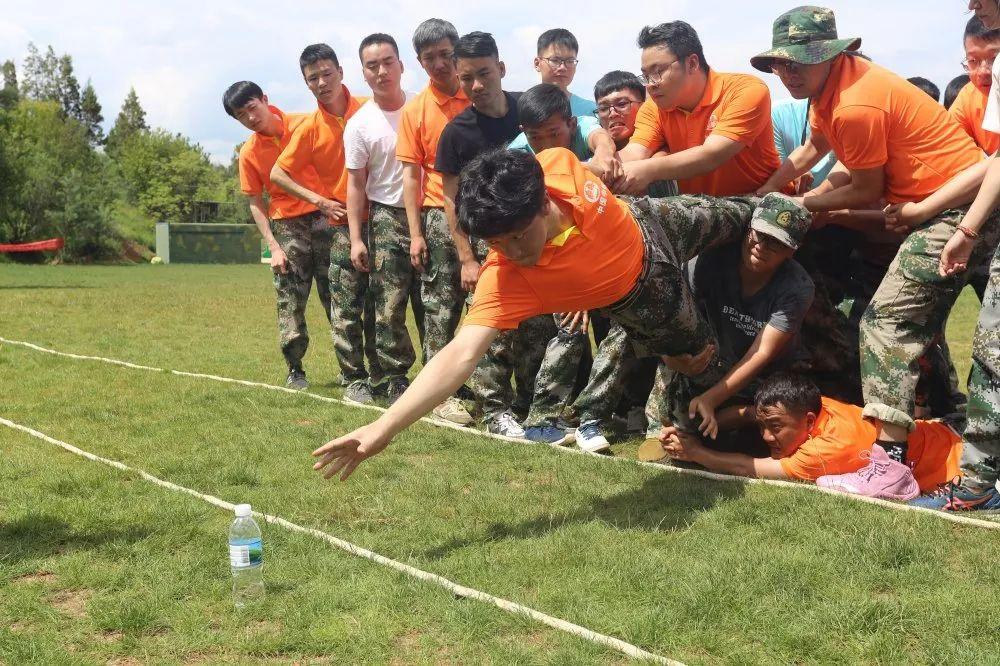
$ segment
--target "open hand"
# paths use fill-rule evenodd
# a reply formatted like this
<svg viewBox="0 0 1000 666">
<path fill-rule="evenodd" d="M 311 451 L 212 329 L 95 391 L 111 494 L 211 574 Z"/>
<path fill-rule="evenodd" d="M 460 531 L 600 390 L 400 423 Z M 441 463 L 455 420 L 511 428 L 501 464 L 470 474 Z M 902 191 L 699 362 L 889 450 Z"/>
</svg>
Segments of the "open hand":
<svg viewBox="0 0 1000 666">
<path fill-rule="evenodd" d="M 333 440 L 313 451 L 312 455 L 321 459 L 312 466 L 314 470 L 320 471 L 326 480 L 340 473 L 340 480 L 345 481 L 364 460 L 381 452 L 389 443 L 390 439 L 377 427 L 376 422 L 361 427 L 348 434 Z"/>
</svg>

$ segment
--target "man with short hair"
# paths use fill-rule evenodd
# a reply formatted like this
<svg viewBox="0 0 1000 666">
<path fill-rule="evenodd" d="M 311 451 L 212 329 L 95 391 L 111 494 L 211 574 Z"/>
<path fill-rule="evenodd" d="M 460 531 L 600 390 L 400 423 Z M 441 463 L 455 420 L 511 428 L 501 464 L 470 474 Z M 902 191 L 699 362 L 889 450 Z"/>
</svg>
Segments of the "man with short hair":
<svg viewBox="0 0 1000 666">
<path fill-rule="evenodd" d="M 596 107 L 592 101 L 576 95 L 568 90 L 573 81 L 578 63 L 579 44 L 575 36 L 568 29 L 556 28 L 544 32 L 538 37 L 536 56 L 534 60 L 535 70 L 540 73 L 542 82 L 555 84 L 568 96 L 573 116 L 584 116 L 593 115 Z"/>
<path fill-rule="evenodd" d="M 445 214 L 442 174 L 434 168 L 440 136 L 446 124 L 469 106 L 470 102 L 459 82 L 454 57 L 454 49 L 460 35 L 449 21 L 433 18 L 420 23 L 412 39 L 417 58 L 429 78 L 427 87 L 403 107 L 395 153 L 403 168 L 403 196 L 409 226 L 411 263 L 419 274 L 420 297 L 424 311 L 423 363 L 427 362 L 451 340 L 460 320 L 464 301 L 458 257 Z M 470 424 L 473 418 L 457 396 L 451 396 L 432 410 L 437 418 L 462 425 Z"/>
<path fill-rule="evenodd" d="M 369 274 L 369 289 L 374 311 L 375 343 L 381 375 L 372 374 L 369 379 L 375 393 L 384 382 L 388 403 L 392 404 L 408 386 L 407 373 L 416 359 L 406 322 L 406 309 L 416 275 L 409 256 L 410 242 L 406 213 L 402 199 L 402 165 L 396 158 L 396 140 L 400 117 L 407 97 L 400 84 L 403 70 L 395 40 L 385 33 L 375 33 L 364 38 L 359 48 L 359 55 L 365 79 L 374 94 L 348 121 L 344 131 L 345 165 L 348 170 L 347 204 L 352 264 L 358 271 Z M 369 236 L 367 240 L 362 236 L 366 219 Z"/>
<path fill-rule="evenodd" d="M 756 69 L 775 72 L 794 97 L 811 99 L 809 141 L 790 155 L 764 189 L 780 187 L 801 175 L 831 148 L 848 171 L 848 176 L 807 194 L 801 202 L 812 212 L 862 208 L 882 198 L 891 204 L 923 200 L 955 176 L 980 163 L 984 155 L 941 106 L 900 77 L 852 53 L 860 46 L 860 39 L 838 39 L 833 11 L 820 7 L 799 7 L 781 15 L 774 23 L 772 48 L 750 59 Z M 966 208 L 953 208 L 940 213 L 913 231 L 902 243 L 863 316 L 861 324 L 861 370 L 865 407 L 879 413 L 890 423 L 880 434 L 883 448 L 897 461 L 905 460 L 907 431 L 912 430 L 919 360 L 939 334 L 950 309 L 966 281 L 964 277 L 943 278 L 937 275 L 936 257 L 964 215 Z"/>
<path fill-rule="evenodd" d="M 924 92 L 936 102 L 940 101 L 940 90 L 937 85 L 924 77 L 917 76 L 906 79 L 906 80 Z"/>
<path fill-rule="evenodd" d="M 306 114 L 287 114 L 268 103 L 268 99 L 258 85 L 249 81 L 239 81 L 224 92 L 223 103 L 226 112 L 254 133 L 241 147 L 238 158 L 241 189 L 248 198 L 251 214 L 271 253 L 270 264 L 277 296 L 279 337 L 282 353 L 288 366 L 287 387 L 302 390 L 309 387 L 302 363 L 309 341 L 305 312 L 313 280 L 326 315 L 330 318 L 329 251 L 332 234 L 326 218 L 314 205 L 293 197 L 272 183 L 270 175 L 272 167 L 294 131 L 306 119 Z M 306 165 L 294 177 L 307 188 L 322 191 L 322 185 L 312 165 Z M 265 190 L 270 200 L 266 207 L 263 198 Z"/>
<path fill-rule="evenodd" d="M 948 84 L 945 90 L 943 104 L 946 109 L 950 110 L 960 92 L 970 81 L 970 76 L 966 73 L 953 78 Z"/>
<path fill-rule="evenodd" d="M 271 170 L 272 181 L 295 197 L 313 205 L 326 215 L 333 229 L 329 261 L 329 279 L 331 294 L 331 321 L 335 351 L 341 372 L 345 399 L 364 404 L 373 402 L 364 360 L 367 354 L 372 372 L 378 367 L 374 347 L 374 331 L 367 292 L 368 276 L 354 269 L 350 257 L 350 241 L 346 211 L 347 175 L 344 159 L 343 131 L 346 123 L 368 98 L 352 96 L 343 82 L 343 72 L 333 48 L 325 44 L 312 44 L 303 50 L 299 62 L 305 82 L 317 100 L 318 108 L 299 125 Z M 323 187 L 318 192 L 292 177 L 310 166 L 315 170 Z"/>
<path fill-rule="evenodd" d="M 642 70 L 649 97 L 640 109 L 629 145 L 620 151 L 626 175 L 625 193 L 639 194 L 656 180 L 676 180 L 680 192 L 720 196 L 744 194 L 756 191 L 780 163 L 775 149 L 771 123 L 771 102 L 767 86 L 757 77 L 744 74 L 718 73 L 708 66 L 697 31 L 682 20 L 643 28 L 636 42 L 642 50 Z M 670 154 L 656 155 L 658 150 L 669 147 Z"/>
<path fill-rule="evenodd" d="M 985 113 L 992 81 L 992 67 L 1000 50 L 1000 30 L 988 30 L 978 17 L 973 16 L 966 25 L 963 40 L 965 56 L 962 63 L 968 74 L 969 82 L 961 89 L 948 109 L 950 115 L 986 154 L 993 155 L 1000 147 L 1000 135 L 985 130 L 982 123 Z"/>
</svg>

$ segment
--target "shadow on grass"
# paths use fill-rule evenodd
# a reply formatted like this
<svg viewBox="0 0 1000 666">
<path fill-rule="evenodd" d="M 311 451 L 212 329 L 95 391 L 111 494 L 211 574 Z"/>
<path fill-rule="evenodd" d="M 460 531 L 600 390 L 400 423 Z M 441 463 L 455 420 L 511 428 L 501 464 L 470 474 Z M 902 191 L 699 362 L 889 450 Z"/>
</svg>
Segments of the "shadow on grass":
<svg viewBox="0 0 1000 666">
<path fill-rule="evenodd" d="M 120 529 L 99 527 L 95 530 L 76 530 L 71 525 L 56 517 L 44 514 L 32 514 L 11 522 L 0 522 L 0 562 L 11 564 L 86 549 L 94 549 L 115 543 L 133 543 L 150 535 L 151 531 L 135 526 Z"/>
<path fill-rule="evenodd" d="M 426 556 L 433 559 L 445 557 L 455 550 L 507 539 L 532 539 L 543 537 L 568 525 L 595 522 L 601 522 L 618 530 L 640 530 L 650 532 L 668 532 L 687 529 L 701 513 L 723 503 L 738 499 L 745 493 L 745 484 L 721 483 L 705 479 L 679 477 L 675 474 L 663 473 L 645 482 L 642 486 L 608 497 L 596 496 L 573 512 L 553 515 L 540 515 L 535 518 L 514 524 L 501 522 L 486 525 L 476 534 L 468 534 L 462 538 L 456 538 L 425 552 Z"/>
</svg>

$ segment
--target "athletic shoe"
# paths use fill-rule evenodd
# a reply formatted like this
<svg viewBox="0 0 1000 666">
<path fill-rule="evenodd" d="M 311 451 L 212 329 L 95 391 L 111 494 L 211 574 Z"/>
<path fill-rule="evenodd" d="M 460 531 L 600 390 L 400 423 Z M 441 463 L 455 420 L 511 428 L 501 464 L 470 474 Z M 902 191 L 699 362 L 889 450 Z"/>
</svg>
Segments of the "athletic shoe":
<svg viewBox="0 0 1000 666">
<path fill-rule="evenodd" d="M 343 399 L 347 402 L 364 405 L 373 404 L 374 400 L 371 388 L 367 380 L 355 380 L 348 385 L 343 394 Z"/>
<path fill-rule="evenodd" d="M 848 474 L 820 476 L 815 482 L 818 486 L 843 492 L 885 499 L 907 501 L 916 498 L 919 494 L 919 487 L 909 466 L 891 459 L 882 447 L 874 443 L 868 456 L 869 464 L 860 470 Z"/>
<path fill-rule="evenodd" d="M 980 511 L 990 513 L 1000 513 L 1000 489 L 994 487 L 984 490 L 980 489 L 964 488 L 958 484 L 952 482 L 940 485 L 936 491 L 913 500 L 910 505 L 948 512 L 969 511 Z"/>
<path fill-rule="evenodd" d="M 635 406 L 628 410 L 626 417 L 626 432 L 629 434 L 645 434 L 648 425 L 648 421 L 646 417 L 644 407 L 639 406 Z"/>
<path fill-rule="evenodd" d="M 525 431 L 517 421 L 512 412 L 508 410 L 501 413 L 489 421 L 487 428 L 488 432 L 512 438 L 521 439 L 525 439 Z"/>
<path fill-rule="evenodd" d="M 453 396 L 448 398 L 443 402 L 432 410 L 432 415 L 442 420 L 464 426 L 470 424 L 473 420 L 472 416 L 467 410 L 462 402 L 459 398 Z"/>
<path fill-rule="evenodd" d="M 591 422 L 592 423 L 581 424 L 576 433 L 576 441 L 579 448 L 584 451 L 591 453 L 597 453 L 610 451 L 610 445 L 597 423 Z"/>
<path fill-rule="evenodd" d="M 405 377 L 396 377 L 389 380 L 387 391 L 387 402 L 390 406 L 396 402 L 409 387 L 409 380 Z"/>
<path fill-rule="evenodd" d="M 287 376 L 285 386 L 288 388 L 296 390 L 305 390 L 309 388 L 309 384 L 306 378 L 304 371 L 300 368 L 292 368 Z"/>
<path fill-rule="evenodd" d="M 564 444 L 568 439 L 567 432 L 556 424 L 550 421 L 544 421 L 541 425 L 531 426 L 524 430 L 526 439 L 535 442 L 550 444 Z"/>
</svg>

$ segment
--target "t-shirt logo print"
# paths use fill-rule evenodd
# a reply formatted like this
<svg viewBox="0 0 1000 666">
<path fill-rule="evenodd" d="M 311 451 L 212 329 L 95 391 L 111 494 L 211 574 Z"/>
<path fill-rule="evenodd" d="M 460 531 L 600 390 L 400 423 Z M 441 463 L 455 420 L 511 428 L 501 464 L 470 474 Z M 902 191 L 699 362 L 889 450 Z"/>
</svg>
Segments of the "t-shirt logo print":
<svg viewBox="0 0 1000 666">
<path fill-rule="evenodd" d="M 584 183 L 583 192 L 584 198 L 591 203 L 595 203 L 600 199 L 601 189 L 600 184 L 589 180 Z"/>
</svg>

